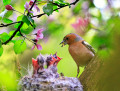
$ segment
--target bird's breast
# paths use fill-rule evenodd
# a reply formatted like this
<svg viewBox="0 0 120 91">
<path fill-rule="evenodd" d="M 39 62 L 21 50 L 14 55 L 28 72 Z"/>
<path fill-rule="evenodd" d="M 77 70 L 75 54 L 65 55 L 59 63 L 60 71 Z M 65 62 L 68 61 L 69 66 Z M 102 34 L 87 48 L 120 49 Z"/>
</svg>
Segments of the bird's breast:
<svg viewBox="0 0 120 91">
<path fill-rule="evenodd" d="M 69 53 L 70 53 L 72 57 L 75 61 L 78 66 L 82 66 L 87 65 L 88 62 L 93 58 L 94 54 L 81 43 L 81 41 L 74 43 L 70 45 L 69 46 Z"/>
</svg>

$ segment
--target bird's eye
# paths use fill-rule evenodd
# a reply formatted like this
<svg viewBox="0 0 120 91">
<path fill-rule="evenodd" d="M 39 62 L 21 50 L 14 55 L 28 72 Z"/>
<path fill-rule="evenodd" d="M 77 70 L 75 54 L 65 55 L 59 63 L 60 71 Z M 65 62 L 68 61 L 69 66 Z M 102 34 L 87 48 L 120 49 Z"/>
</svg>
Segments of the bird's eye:
<svg viewBox="0 0 120 91">
<path fill-rule="evenodd" d="M 67 36 L 66 40 L 70 39 L 68 38 Z"/>
</svg>

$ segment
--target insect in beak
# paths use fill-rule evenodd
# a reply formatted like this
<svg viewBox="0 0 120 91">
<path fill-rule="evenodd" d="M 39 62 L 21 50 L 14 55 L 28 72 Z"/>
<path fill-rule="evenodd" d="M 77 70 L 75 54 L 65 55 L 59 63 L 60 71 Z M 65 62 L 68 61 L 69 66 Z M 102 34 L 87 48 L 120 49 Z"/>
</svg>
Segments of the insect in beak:
<svg viewBox="0 0 120 91">
<path fill-rule="evenodd" d="M 61 48 L 62 47 L 65 46 L 67 44 L 66 41 L 63 40 L 60 44 L 61 45 L 62 44 Z"/>
</svg>

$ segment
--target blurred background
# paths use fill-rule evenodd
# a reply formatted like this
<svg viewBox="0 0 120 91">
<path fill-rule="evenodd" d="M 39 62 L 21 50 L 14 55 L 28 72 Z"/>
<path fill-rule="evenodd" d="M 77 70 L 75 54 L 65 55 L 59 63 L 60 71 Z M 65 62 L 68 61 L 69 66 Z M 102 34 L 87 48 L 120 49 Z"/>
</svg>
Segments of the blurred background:
<svg viewBox="0 0 120 91">
<path fill-rule="evenodd" d="M 49 16 L 45 15 L 39 18 L 34 18 L 36 26 L 37 26 L 35 30 L 33 31 L 31 29 L 31 33 L 34 33 L 37 29 L 41 28 L 45 28 L 44 32 L 43 30 L 44 38 L 38 42 L 41 44 L 43 49 L 40 51 L 36 49 L 32 50 L 31 49 L 33 45 L 30 41 L 26 40 L 27 44 L 27 48 L 23 53 L 19 54 L 15 54 L 13 48 L 14 44 L 12 43 L 3 46 L 4 50 L 3 54 L 0 57 L 0 88 L 5 88 L 9 91 L 15 91 L 17 86 L 17 84 L 20 78 L 20 74 L 23 76 L 28 74 L 28 66 L 30 67 L 32 64 L 32 58 L 36 58 L 40 53 L 43 55 L 50 54 L 54 54 L 56 51 L 58 56 L 64 58 L 59 62 L 58 67 L 58 72 L 61 73 L 61 72 L 66 76 L 71 77 L 75 77 L 77 73 L 77 67 L 75 63 L 70 55 L 68 51 L 68 46 L 62 47 L 59 45 L 65 35 L 69 33 L 76 33 L 81 36 L 96 50 L 97 54 L 98 55 L 105 61 L 109 61 L 108 58 L 110 58 L 112 54 L 116 54 L 116 59 L 111 60 L 119 60 L 119 58 L 120 52 L 118 51 L 119 47 L 120 41 L 118 36 L 120 36 L 120 0 L 79 0 L 79 1 L 75 6 L 71 6 L 71 8 L 67 7 L 64 8 L 54 12 L 53 14 Z M 15 9 L 20 12 L 24 12 L 24 6 L 25 2 L 30 0 L 11 0 L 11 4 L 14 8 Z M 20 14 L 16 12 L 10 12 L 5 16 L 14 21 L 20 20 L 16 18 L 21 15 Z M 15 29 L 13 25 L 4 28 L 0 28 L 0 34 L 4 32 L 8 33 L 14 31 Z M 4 11 L 5 8 L 2 2 L 2 0 L 0 0 L 0 12 Z M 42 12 L 42 6 L 46 4 L 44 3 L 43 3 L 39 5 L 40 11 L 41 14 Z M 28 34 L 27 30 L 29 29 L 25 27 L 26 29 L 25 33 L 28 38 L 32 38 Z M 85 67 L 81 68 L 83 67 L 80 68 L 80 73 L 82 73 Z M 76 0 L 69 0 L 66 2 L 73 2 Z M 33 15 L 39 14 L 40 13 L 34 12 Z M 22 37 L 18 37 L 15 39 L 19 39 Z M 0 23 L 4 22 L 1 19 Z M 18 72 L 19 68 L 20 69 L 20 73 Z"/>
</svg>

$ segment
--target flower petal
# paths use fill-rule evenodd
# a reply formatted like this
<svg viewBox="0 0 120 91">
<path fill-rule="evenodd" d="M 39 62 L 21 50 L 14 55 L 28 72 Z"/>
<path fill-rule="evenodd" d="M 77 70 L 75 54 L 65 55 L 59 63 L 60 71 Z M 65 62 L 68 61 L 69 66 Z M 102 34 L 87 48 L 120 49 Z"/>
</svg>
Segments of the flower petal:
<svg viewBox="0 0 120 91">
<path fill-rule="evenodd" d="M 28 10 L 29 13 L 33 13 L 33 11 Z"/>
<path fill-rule="evenodd" d="M 31 49 L 33 50 L 35 48 L 35 44 Z"/>
<path fill-rule="evenodd" d="M 71 25 L 73 26 L 72 27 L 75 29 L 77 29 L 79 26 L 80 25 L 76 23 Z"/>
<path fill-rule="evenodd" d="M 42 29 L 38 29 L 37 32 L 38 33 L 40 33 L 44 31 L 44 28 L 40 28 Z"/>
<path fill-rule="evenodd" d="M 38 44 L 36 44 L 36 46 L 38 50 L 42 50 L 42 46 Z"/>
<path fill-rule="evenodd" d="M 38 6 L 36 5 L 34 5 L 34 6 L 38 13 L 39 11 L 40 13 L 40 10 Z"/>
<path fill-rule="evenodd" d="M 27 1 L 24 6 L 25 8 L 25 9 L 29 10 L 29 3 Z"/>
<path fill-rule="evenodd" d="M 43 33 L 41 33 L 35 37 L 38 39 L 43 39 L 44 36 Z"/>
</svg>

